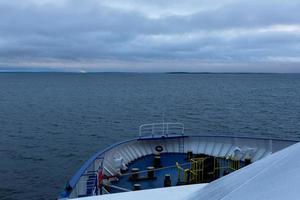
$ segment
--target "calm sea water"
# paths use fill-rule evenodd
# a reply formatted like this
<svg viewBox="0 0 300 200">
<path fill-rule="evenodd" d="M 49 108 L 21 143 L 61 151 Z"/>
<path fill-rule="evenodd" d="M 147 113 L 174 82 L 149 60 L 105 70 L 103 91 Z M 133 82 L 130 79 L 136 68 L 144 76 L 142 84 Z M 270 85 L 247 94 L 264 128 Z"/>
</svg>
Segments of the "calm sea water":
<svg viewBox="0 0 300 200">
<path fill-rule="evenodd" d="M 187 133 L 196 134 L 220 134 L 258 136 L 295 139 L 300 137 L 300 74 L 209 74 L 187 75 L 155 74 L 77 74 L 55 73 L 1 73 L 0 78 L 0 199 L 55 199 L 63 188 L 67 181 L 87 158 L 95 152 L 115 142 L 136 136 L 138 132 L 138 125 L 151 122 L 161 122 L 164 113 L 166 121 L 176 121 L 185 123 Z"/>
</svg>

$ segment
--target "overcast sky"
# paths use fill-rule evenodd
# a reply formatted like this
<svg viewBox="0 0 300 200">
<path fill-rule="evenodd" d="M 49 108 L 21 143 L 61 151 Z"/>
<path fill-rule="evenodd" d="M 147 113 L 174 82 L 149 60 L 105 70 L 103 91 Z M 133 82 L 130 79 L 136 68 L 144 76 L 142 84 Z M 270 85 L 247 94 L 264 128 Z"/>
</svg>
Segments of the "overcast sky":
<svg viewBox="0 0 300 200">
<path fill-rule="evenodd" d="M 20 67 L 31 67 L 35 69 L 50 68 L 62 70 L 89 71 L 138 71 L 142 72 L 177 71 L 234 72 L 300 72 L 300 0 L 153 0 L 0 0 L 0 69 L 14 69 Z"/>
</svg>

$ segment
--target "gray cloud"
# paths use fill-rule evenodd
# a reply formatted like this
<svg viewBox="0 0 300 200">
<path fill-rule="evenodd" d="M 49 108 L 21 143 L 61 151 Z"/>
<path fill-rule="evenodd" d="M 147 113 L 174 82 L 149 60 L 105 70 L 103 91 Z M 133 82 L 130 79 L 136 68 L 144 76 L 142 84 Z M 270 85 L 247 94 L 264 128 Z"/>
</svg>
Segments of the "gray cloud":
<svg viewBox="0 0 300 200">
<path fill-rule="evenodd" d="M 48 0 L 25 0 L 21 2 L 16 0 L 0 0 L 0 66 L 33 66 L 70 68 L 105 71 L 121 70 L 126 71 L 168 71 L 172 70 L 187 71 L 265 71 L 300 72 L 300 1 L 281 1 L 277 0 L 267 1 L 223 0 L 225 1 L 207 0 L 167 0 L 162 2 L 157 0 L 146 1 L 122 0 L 91 0 L 87 1 L 69 0 L 52 1 Z"/>
</svg>

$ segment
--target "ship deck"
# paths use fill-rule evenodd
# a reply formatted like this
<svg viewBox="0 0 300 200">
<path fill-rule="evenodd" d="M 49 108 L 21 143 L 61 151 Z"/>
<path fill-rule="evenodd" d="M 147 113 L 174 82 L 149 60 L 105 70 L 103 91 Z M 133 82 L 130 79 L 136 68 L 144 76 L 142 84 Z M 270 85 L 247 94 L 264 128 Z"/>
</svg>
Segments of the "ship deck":
<svg viewBox="0 0 300 200">
<path fill-rule="evenodd" d="M 130 180 L 131 172 L 132 168 L 138 168 L 142 172 L 138 175 L 141 177 L 147 177 L 147 167 L 153 166 L 153 160 L 155 155 L 148 155 L 138 159 L 134 161 L 128 165 L 128 169 L 125 171 L 123 176 L 117 181 L 112 182 L 113 185 L 124 188 L 129 190 L 133 190 L 133 184 L 140 184 L 142 189 L 148 189 L 159 188 L 164 187 L 164 178 L 165 174 L 169 174 L 171 178 L 171 185 L 174 186 L 177 184 L 178 172 L 176 165 L 176 161 L 181 165 L 186 165 L 186 167 L 189 167 L 189 163 L 187 162 L 185 153 L 164 153 L 160 155 L 161 157 L 161 167 L 155 170 L 154 175 L 155 179 L 148 179 L 136 180 L 134 181 Z M 114 188 L 109 191 L 112 193 L 117 192 L 121 191 L 114 191 Z"/>
<path fill-rule="evenodd" d="M 272 139 L 241 137 L 193 135 L 184 135 L 181 130 L 178 135 L 170 134 L 170 130 L 171 124 L 162 124 L 168 131 L 163 131 L 162 135 L 158 136 L 151 131 L 153 135 L 147 136 L 143 136 L 118 143 L 96 153 L 85 162 L 66 185 L 65 190 L 60 194 L 60 199 L 82 197 L 100 195 L 110 193 L 116 193 L 135 190 L 136 184 L 140 184 L 140 190 L 160 188 L 164 186 L 164 180 L 166 174 L 170 175 L 171 186 L 178 186 L 178 174 L 180 174 L 180 180 L 179 185 L 185 184 L 208 183 L 245 166 L 246 160 L 253 163 L 295 143 L 295 141 Z M 147 177 L 147 167 L 154 165 L 154 157 L 159 153 L 161 157 L 161 166 L 156 168 L 154 174 L 155 178 Z M 135 179 L 132 177 L 132 168 L 139 168 L 139 178 Z M 187 159 L 187 154 L 191 152 L 194 156 L 193 161 Z M 103 173 L 103 182 L 99 177 L 99 172 Z M 203 167 L 198 169 L 195 165 Z M 152 130 L 155 125 L 151 124 Z M 123 171 L 124 167 L 128 170 Z M 178 162 L 180 167 L 176 166 Z"/>
<path fill-rule="evenodd" d="M 108 188 L 109 193 L 115 193 L 120 192 L 120 188 L 130 191 L 134 190 L 134 184 L 140 184 L 140 190 L 149 189 L 160 188 L 164 187 L 164 180 L 166 174 L 170 175 L 171 181 L 171 186 L 190 184 L 182 182 L 183 174 L 179 175 L 181 176 L 180 181 L 178 181 L 178 168 L 176 163 L 178 163 L 182 169 L 191 169 L 191 162 L 187 160 L 187 153 L 160 153 L 161 161 L 161 165 L 155 169 L 154 174 L 154 178 L 151 179 L 147 178 L 147 167 L 153 166 L 153 163 L 155 155 L 153 154 L 145 156 L 135 160 L 128 165 L 128 169 L 122 173 L 123 175 L 119 177 L 117 181 L 112 181 L 111 185 L 117 187 L 112 187 Z M 235 170 L 227 169 L 228 162 L 225 162 L 225 158 L 217 158 L 211 157 L 213 160 L 216 159 L 217 165 L 219 166 L 217 173 L 212 175 L 212 177 L 206 177 L 206 179 L 196 183 L 206 183 L 225 175 L 227 171 L 227 174 Z M 135 180 L 132 180 L 132 168 L 139 168 L 139 179 Z M 239 168 L 245 167 L 245 162 L 239 160 Z M 211 171 L 206 167 L 210 164 L 208 160 L 207 164 L 203 166 L 205 167 L 205 171 Z M 210 163 L 214 166 L 216 163 Z M 213 169 L 214 172 L 218 169 Z M 218 173 L 217 177 L 214 176 Z"/>
</svg>

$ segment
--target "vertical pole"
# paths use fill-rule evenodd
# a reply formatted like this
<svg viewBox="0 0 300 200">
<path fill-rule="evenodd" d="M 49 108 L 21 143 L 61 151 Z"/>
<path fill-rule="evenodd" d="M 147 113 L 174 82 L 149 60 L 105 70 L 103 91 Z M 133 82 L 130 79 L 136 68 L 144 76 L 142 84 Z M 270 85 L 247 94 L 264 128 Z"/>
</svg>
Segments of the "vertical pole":
<svg viewBox="0 0 300 200">
<path fill-rule="evenodd" d="M 180 170 L 178 166 L 177 165 L 178 178 L 177 182 L 178 181 L 179 183 L 181 178 L 180 177 Z M 176 162 L 176 164 L 177 164 L 177 163 Z"/>
<path fill-rule="evenodd" d="M 167 129 L 166 134 L 168 137 L 168 124 L 165 125 L 167 125 Z"/>
<path fill-rule="evenodd" d="M 154 135 L 154 124 L 152 124 L 152 138 Z"/>
<path fill-rule="evenodd" d="M 141 132 L 142 126 L 140 126 L 139 129 L 139 136 L 141 139 L 142 133 Z"/>
<path fill-rule="evenodd" d="M 269 149 L 272 154 L 273 152 L 273 140 L 271 138 L 269 141 Z"/>
<path fill-rule="evenodd" d="M 163 135 L 165 135 L 165 131 L 164 124 L 165 123 L 164 116 L 164 111 L 163 113 Z"/>
<path fill-rule="evenodd" d="M 205 162 L 204 158 L 201 159 L 202 173 L 202 183 L 204 180 L 204 160 Z"/>
</svg>

